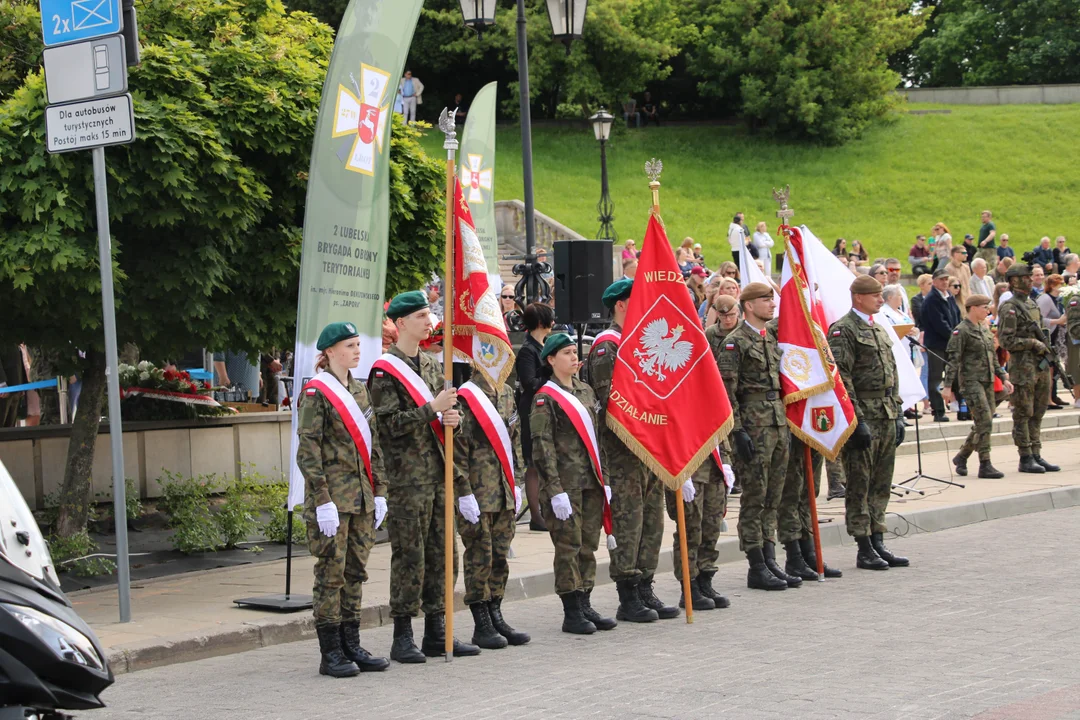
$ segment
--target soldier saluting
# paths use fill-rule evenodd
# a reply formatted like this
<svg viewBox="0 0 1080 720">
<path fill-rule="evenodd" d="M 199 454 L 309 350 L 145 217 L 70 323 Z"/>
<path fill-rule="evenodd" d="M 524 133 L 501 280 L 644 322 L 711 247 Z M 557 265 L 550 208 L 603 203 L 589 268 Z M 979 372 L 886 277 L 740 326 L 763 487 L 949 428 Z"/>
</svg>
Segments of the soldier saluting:
<svg viewBox="0 0 1080 720">
<path fill-rule="evenodd" d="M 1000 378 L 1009 394 L 1014 390 L 1008 374 L 998 363 L 991 331 L 984 323 L 989 312 L 990 298 L 984 295 L 972 295 L 965 300 L 967 315 L 952 333 L 947 348 L 948 363 L 944 375 L 942 397 L 947 404 L 953 400 L 952 386 L 958 379 L 960 392 L 973 416 L 974 424 L 962 447 L 953 460 L 958 475 L 967 476 L 967 461 L 972 452 L 978 452 L 979 462 L 978 478 L 998 479 L 1004 477 L 1003 473 L 992 466 L 990 458 L 990 441 L 994 408 L 997 404 L 993 384 L 994 377 Z"/>
</svg>

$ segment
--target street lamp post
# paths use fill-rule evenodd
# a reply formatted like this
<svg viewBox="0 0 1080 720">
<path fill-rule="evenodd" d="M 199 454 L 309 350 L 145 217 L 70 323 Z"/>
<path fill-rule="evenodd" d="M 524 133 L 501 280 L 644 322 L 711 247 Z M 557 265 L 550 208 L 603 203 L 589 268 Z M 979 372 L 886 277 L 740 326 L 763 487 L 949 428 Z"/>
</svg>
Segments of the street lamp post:
<svg viewBox="0 0 1080 720">
<path fill-rule="evenodd" d="M 527 26 L 524 0 L 517 0 L 516 32 L 519 76 L 520 119 L 522 139 L 523 192 L 524 196 L 526 238 L 525 263 L 514 268 L 514 273 L 523 277 L 525 289 L 525 304 L 534 299 L 547 300 L 551 292 L 540 274 L 551 269 L 536 262 L 533 186 L 533 170 L 531 136 L 531 115 L 528 70 Z M 581 37 L 588 0 L 545 0 L 554 38 L 569 46 L 573 40 Z M 496 0 L 459 0 L 465 25 L 479 31 L 494 24 Z"/>
<path fill-rule="evenodd" d="M 606 144 L 609 138 L 614 117 L 602 107 L 598 112 L 589 118 L 596 138 L 600 142 L 601 156 L 601 198 L 597 205 L 598 218 L 600 225 L 597 235 L 597 239 L 609 239 L 617 242 L 617 234 L 612 226 L 614 206 L 609 194 L 608 177 L 606 159 Z"/>
</svg>

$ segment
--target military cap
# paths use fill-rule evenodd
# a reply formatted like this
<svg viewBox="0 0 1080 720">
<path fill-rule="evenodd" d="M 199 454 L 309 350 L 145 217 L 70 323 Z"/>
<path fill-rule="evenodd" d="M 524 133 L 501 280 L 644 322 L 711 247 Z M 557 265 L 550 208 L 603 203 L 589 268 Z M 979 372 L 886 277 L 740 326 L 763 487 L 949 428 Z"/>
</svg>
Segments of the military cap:
<svg viewBox="0 0 1080 720">
<path fill-rule="evenodd" d="M 736 305 L 736 300 L 734 297 L 727 295 L 718 295 L 713 304 L 713 308 L 719 313 L 726 313 L 731 311 Z"/>
<path fill-rule="evenodd" d="M 948 270 L 944 268 L 940 268 L 935 270 L 931 278 L 935 280 L 942 277 L 946 277 L 951 276 Z"/>
<path fill-rule="evenodd" d="M 628 299 L 630 296 L 633 284 L 633 279 L 629 278 L 621 278 L 607 287 L 602 296 L 602 303 L 609 309 L 613 309 L 617 301 Z"/>
<path fill-rule="evenodd" d="M 744 302 L 757 299 L 764 297 L 771 297 L 774 293 L 773 288 L 768 284 L 761 282 L 752 282 L 743 287 L 739 297 L 740 302 Z"/>
<path fill-rule="evenodd" d="M 566 333 L 553 333 L 547 337 L 540 355 L 541 363 L 545 362 L 548 356 L 553 355 L 565 347 L 574 344 L 571 339 Z"/>
<path fill-rule="evenodd" d="M 316 345 L 318 351 L 324 351 L 328 348 L 343 340 L 358 337 L 358 333 L 354 324 L 347 322 L 336 322 L 328 324 L 321 332 Z"/>
<path fill-rule="evenodd" d="M 853 281 L 850 287 L 851 294 L 857 294 L 861 295 L 881 293 L 883 288 L 881 283 L 869 275 L 861 275 Z"/>
<path fill-rule="evenodd" d="M 404 292 L 397 295 L 392 299 L 386 311 L 386 315 L 391 321 L 395 321 L 400 318 L 407 316 L 419 310 L 429 307 L 429 305 L 426 294 L 422 291 L 414 291 Z"/>
<path fill-rule="evenodd" d="M 965 309 L 969 309 L 975 306 L 981 306 L 988 305 L 992 302 L 991 298 L 985 295 L 977 294 L 968 297 L 965 301 Z"/>
<path fill-rule="evenodd" d="M 1006 278 L 1027 276 L 1031 275 L 1031 267 L 1023 263 L 1014 263 L 1006 272 Z"/>
</svg>

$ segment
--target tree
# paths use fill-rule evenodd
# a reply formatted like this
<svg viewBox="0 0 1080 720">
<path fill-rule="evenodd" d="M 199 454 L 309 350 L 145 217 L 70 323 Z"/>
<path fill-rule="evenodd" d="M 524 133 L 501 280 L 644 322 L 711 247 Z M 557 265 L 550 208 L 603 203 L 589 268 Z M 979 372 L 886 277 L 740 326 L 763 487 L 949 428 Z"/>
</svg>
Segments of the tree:
<svg viewBox="0 0 1080 720">
<path fill-rule="evenodd" d="M 738 95 L 740 109 L 754 129 L 836 145 L 856 137 L 874 120 L 886 114 L 895 100 L 891 94 L 900 76 L 888 68 L 887 57 L 910 45 L 925 24 L 924 14 L 911 12 L 911 0 L 687 0 L 683 8 L 687 18 L 696 20 L 701 31 L 698 41 L 687 50 L 689 68 L 701 78 L 699 89 L 704 95 L 723 96 Z"/>
<path fill-rule="evenodd" d="M 919 41 L 913 53 L 911 78 L 914 84 L 925 87 L 1070 83 L 1080 82 L 1080 0 L 942 0 L 928 34 Z"/>
<path fill-rule="evenodd" d="M 119 342 L 136 344 L 148 358 L 176 357 L 192 347 L 254 351 L 291 345 L 295 323 L 299 259 L 309 157 L 322 86 L 332 46 L 332 30 L 304 12 L 287 13 L 278 0 L 181 0 L 139 6 L 143 64 L 130 70 L 138 141 L 108 149 L 110 214 Z M 5 299 L 0 338 L 62 353 L 64 371 L 80 374 L 84 386 L 72 433 L 61 501 L 58 533 L 66 537 L 84 529 L 90 496 L 90 470 L 105 386 L 99 276 L 90 154 L 47 155 L 44 140 L 44 81 L 36 69 L 0 105 L 0 296 Z M 391 247 L 401 244 L 416 252 L 399 251 L 388 286 L 431 268 L 431 228 L 442 226 L 442 203 L 431 198 L 431 173 L 439 164 L 423 155 L 412 136 L 392 138 L 392 227 L 409 235 L 391 237 Z M 26 20 L 41 29 L 36 11 Z"/>
</svg>

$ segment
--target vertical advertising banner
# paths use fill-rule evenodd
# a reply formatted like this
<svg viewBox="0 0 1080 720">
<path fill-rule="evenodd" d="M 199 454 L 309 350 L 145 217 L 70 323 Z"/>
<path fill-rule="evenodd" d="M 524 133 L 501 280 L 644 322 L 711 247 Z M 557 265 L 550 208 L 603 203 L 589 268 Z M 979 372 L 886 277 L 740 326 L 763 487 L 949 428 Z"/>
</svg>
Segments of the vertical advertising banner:
<svg viewBox="0 0 1080 720">
<path fill-rule="evenodd" d="M 489 275 L 489 284 L 497 294 L 502 286 L 499 270 L 494 193 L 495 144 L 495 119 L 497 83 L 492 82 L 482 88 L 477 94 L 468 112 L 460 146 L 458 177 L 475 225 L 475 231 L 481 245 Z"/>
<path fill-rule="evenodd" d="M 298 397 L 304 382 L 314 374 L 313 368 L 318 352 L 315 346 L 321 329 L 333 321 L 353 323 L 361 339 L 362 357 L 355 374 L 363 379 L 380 353 L 389 225 L 389 168 L 391 112 L 423 0 L 351 0 L 340 25 L 324 86 L 311 156 L 304 224 L 294 363 L 293 397 Z M 304 481 L 295 465 L 297 439 L 294 401 L 289 508 L 304 501 Z"/>
</svg>

